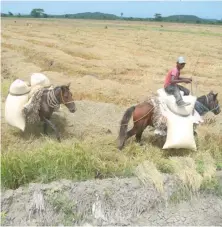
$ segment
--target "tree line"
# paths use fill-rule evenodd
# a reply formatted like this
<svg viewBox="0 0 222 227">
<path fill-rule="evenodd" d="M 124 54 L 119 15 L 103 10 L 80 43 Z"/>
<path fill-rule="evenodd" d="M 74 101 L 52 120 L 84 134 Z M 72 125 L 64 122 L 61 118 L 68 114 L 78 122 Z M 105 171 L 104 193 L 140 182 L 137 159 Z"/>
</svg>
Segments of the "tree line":
<svg viewBox="0 0 222 227">
<path fill-rule="evenodd" d="M 222 18 L 221 20 L 217 20 L 203 19 L 196 16 L 190 15 L 176 15 L 165 17 L 163 17 L 160 13 L 156 13 L 153 17 L 154 18 L 145 18 L 127 17 L 123 17 L 123 12 L 120 13 L 120 17 L 113 14 L 99 13 L 101 12 L 89 13 L 91 12 L 72 14 L 56 15 L 52 15 L 45 13 L 44 9 L 38 8 L 36 8 L 31 10 L 30 14 L 26 15 L 18 13 L 19 14 L 14 14 L 11 12 L 5 13 L 1 13 L 1 17 L 15 17 L 36 18 L 57 18 L 78 19 L 88 19 L 109 20 L 118 20 L 139 21 L 156 21 L 167 22 L 188 23 L 194 23 L 201 24 L 199 23 L 214 24 L 222 24 Z"/>
</svg>

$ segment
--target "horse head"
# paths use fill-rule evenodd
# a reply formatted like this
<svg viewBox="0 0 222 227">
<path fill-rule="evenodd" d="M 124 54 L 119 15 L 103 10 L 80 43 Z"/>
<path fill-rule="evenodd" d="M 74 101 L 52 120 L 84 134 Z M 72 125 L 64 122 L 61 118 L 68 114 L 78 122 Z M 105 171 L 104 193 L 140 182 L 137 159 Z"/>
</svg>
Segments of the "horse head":
<svg viewBox="0 0 222 227">
<path fill-rule="evenodd" d="M 210 93 L 206 95 L 207 105 L 210 111 L 211 111 L 216 115 L 217 115 L 221 112 L 218 99 L 217 100 L 218 93 L 214 94 L 212 90 Z"/>
<path fill-rule="evenodd" d="M 70 83 L 66 84 L 68 85 L 63 85 L 59 87 L 61 88 L 60 95 L 59 100 L 60 98 L 60 103 L 65 105 L 69 110 L 72 114 L 73 113 L 76 111 L 76 107 L 73 99 L 72 94 L 70 90 Z"/>
<path fill-rule="evenodd" d="M 202 97 L 197 98 L 197 101 L 195 105 L 195 108 L 197 111 L 201 116 L 210 111 L 214 113 L 216 115 L 220 113 L 221 112 L 218 99 L 217 100 L 217 95 L 219 94 L 214 94 L 212 90 L 211 92 L 210 92 L 206 95 L 200 96 Z"/>
</svg>

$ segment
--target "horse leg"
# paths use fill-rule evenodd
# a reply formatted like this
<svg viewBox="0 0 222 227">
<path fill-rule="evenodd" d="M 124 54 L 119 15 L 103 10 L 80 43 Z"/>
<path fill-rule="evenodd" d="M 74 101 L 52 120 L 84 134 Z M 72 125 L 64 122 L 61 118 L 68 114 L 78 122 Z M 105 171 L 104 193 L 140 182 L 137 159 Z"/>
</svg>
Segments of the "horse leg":
<svg viewBox="0 0 222 227">
<path fill-rule="evenodd" d="M 127 139 L 128 139 L 137 133 L 137 130 L 134 124 L 134 127 L 130 130 L 127 132 L 126 136 L 122 142 L 121 140 L 121 143 L 118 148 L 121 150 L 124 146 Z"/>
<path fill-rule="evenodd" d="M 134 125 L 132 129 L 128 131 L 126 137 L 125 141 L 137 133 L 137 127 Z"/>
<path fill-rule="evenodd" d="M 55 131 L 57 140 L 60 142 L 61 142 L 60 134 L 55 125 L 48 119 L 47 120 L 44 116 L 44 120 L 46 124 L 47 124 Z"/>
<path fill-rule="evenodd" d="M 46 134 L 48 134 L 47 131 L 47 126 L 48 126 L 46 122 L 44 122 L 43 127 L 44 134 L 48 135 Z"/>
<path fill-rule="evenodd" d="M 136 142 L 138 143 L 142 142 L 141 141 L 142 134 L 144 130 L 139 130 L 141 131 L 137 132 L 136 137 Z"/>
<path fill-rule="evenodd" d="M 147 123 L 145 118 L 144 121 L 143 119 L 137 127 L 139 129 L 137 133 L 136 134 L 136 142 L 139 143 L 141 142 L 141 139 L 143 131 L 144 131 L 148 124 Z"/>
</svg>

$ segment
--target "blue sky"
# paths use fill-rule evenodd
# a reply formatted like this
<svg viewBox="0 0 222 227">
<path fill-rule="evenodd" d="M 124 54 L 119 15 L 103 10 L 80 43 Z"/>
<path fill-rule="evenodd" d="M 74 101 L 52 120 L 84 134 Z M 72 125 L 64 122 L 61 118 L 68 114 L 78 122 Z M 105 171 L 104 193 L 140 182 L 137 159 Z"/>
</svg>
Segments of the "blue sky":
<svg viewBox="0 0 222 227">
<path fill-rule="evenodd" d="M 178 14 L 195 15 L 202 18 L 218 19 L 222 19 L 222 1 L 156 1 L 11 1 L 5 0 L 7 1 L 1 1 L 1 12 L 8 13 L 8 11 L 15 13 L 29 14 L 33 8 L 43 8 L 46 13 L 51 14 L 81 13 L 82 12 L 96 12 L 111 13 L 120 16 L 121 12 L 127 17 L 153 17 L 155 13 L 160 13 L 164 16 L 174 15 Z"/>
</svg>

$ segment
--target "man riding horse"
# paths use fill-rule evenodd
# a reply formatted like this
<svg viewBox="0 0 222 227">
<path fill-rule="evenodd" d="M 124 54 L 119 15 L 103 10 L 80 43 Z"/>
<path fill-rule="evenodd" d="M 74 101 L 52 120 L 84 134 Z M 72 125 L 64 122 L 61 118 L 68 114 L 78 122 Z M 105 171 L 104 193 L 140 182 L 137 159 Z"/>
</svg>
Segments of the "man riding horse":
<svg viewBox="0 0 222 227">
<path fill-rule="evenodd" d="M 125 112 L 122 118 L 119 131 L 118 142 L 118 147 L 120 150 L 124 147 L 125 141 L 136 134 L 136 141 L 139 142 L 141 141 L 142 134 L 148 125 L 149 126 L 156 127 L 156 120 L 158 117 L 158 113 L 157 115 L 158 110 L 152 102 L 146 101 L 134 106 L 129 107 Z M 178 106 L 185 106 L 191 103 L 185 103 L 182 98 L 180 91 L 184 91 L 184 95 L 189 95 L 190 91 L 186 88 L 177 83 L 191 83 L 193 79 L 189 78 L 184 78 L 180 77 L 180 70 L 184 68 L 185 64 L 185 61 L 183 57 L 179 57 L 177 61 L 176 67 L 169 71 L 167 75 L 165 80 L 164 87 L 166 93 L 174 95 L 176 102 Z M 216 115 L 221 112 L 219 104 L 217 97 L 218 94 L 216 94 L 211 91 L 208 94 L 198 97 L 195 104 L 195 109 L 201 117 L 208 112 L 212 112 Z M 128 131 L 128 124 L 131 118 L 133 116 L 133 128 Z"/>
<path fill-rule="evenodd" d="M 184 95 L 189 95 L 190 91 L 186 88 L 180 85 L 177 84 L 180 83 L 191 83 L 193 79 L 189 78 L 184 78 L 180 77 L 180 71 L 184 68 L 186 63 L 184 57 L 179 57 L 177 61 L 176 67 L 175 67 L 169 71 L 165 79 L 164 88 L 166 92 L 167 93 L 175 96 L 176 102 L 178 106 L 185 106 L 190 104 L 183 101 L 180 91 L 184 91 Z"/>
</svg>

